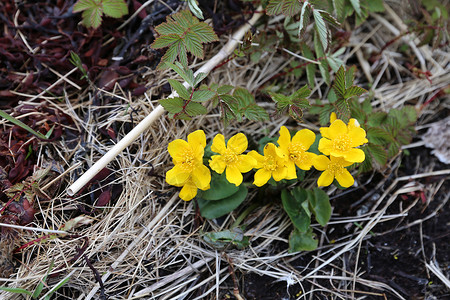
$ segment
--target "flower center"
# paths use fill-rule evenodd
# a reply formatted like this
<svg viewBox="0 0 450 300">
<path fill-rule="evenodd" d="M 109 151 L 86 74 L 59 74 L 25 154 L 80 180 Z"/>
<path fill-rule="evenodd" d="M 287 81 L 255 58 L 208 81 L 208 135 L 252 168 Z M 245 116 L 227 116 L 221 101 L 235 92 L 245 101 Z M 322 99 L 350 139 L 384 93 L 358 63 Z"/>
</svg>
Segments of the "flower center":
<svg viewBox="0 0 450 300">
<path fill-rule="evenodd" d="M 223 155 L 223 159 L 224 159 L 226 164 L 228 165 L 237 162 L 238 156 L 232 149 L 227 149 Z"/>
<path fill-rule="evenodd" d="M 334 174 L 338 174 L 342 173 L 344 169 L 344 164 L 343 166 L 344 159 L 342 158 L 337 158 L 333 160 L 332 160 L 328 167 L 327 167 L 329 171 L 333 172 Z"/>
<path fill-rule="evenodd" d="M 295 161 L 301 160 L 306 149 L 305 149 L 303 145 L 295 143 L 291 143 L 288 147 L 289 156 L 290 160 Z"/>
<path fill-rule="evenodd" d="M 270 171 L 274 171 L 276 170 L 278 165 L 277 164 L 276 160 L 272 157 L 265 157 L 264 160 L 264 167 L 265 169 Z"/>
<path fill-rule="evenodd" d="M 351 140 L 349 136 L 347 135 L 341 135 L 333 140 L 333 147 L 335 150 L 342 151 L 346 151 L 351 148 Z"/>
<path fill-rule="evenodd" d="M 182 168 L 187 171 L 191 171 L 194 169 L 195 163 L 195 157 L 191 149 L 186 149 L 184 152 L 184 159 L 181 163 Z"/>
</svg>

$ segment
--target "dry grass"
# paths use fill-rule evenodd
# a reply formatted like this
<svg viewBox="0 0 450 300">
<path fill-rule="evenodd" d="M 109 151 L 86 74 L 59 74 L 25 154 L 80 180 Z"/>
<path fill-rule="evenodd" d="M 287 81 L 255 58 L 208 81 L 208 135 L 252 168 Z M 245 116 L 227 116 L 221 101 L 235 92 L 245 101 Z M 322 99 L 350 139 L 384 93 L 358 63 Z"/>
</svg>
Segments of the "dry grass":
<svg viewBox="0 0 450 300">
<path fill-rule="evenodd" d="M 262 123 L 232 124 L 224 129 L 216 110 L 207 115 L 188 121 L 173 121 L 163 117 L 109 165 L 124 190 L 114 205 L 102 209 L 88 226 L 83 226 L 73 231 L 78 237 L 53 239 L 27 248 L 13 278 L 2 279 L 5 285 L 33 290 L 47 271 L 52 259 L 63 275 L 51 279 L 49 283 L 52 287 L 69 275 L 71 280 L 60 290 L 58 299 L 74 299 L 70 293 L 80 299 L 99 299 L 102 288 L 94 279 L 94 273 L 85 262 L 87 258 L 101 276 L 105 291 L 113 299 L 217 299 L 233 291 L 233 277 L 249 273 L 270 276 L 275 281 L 286 282 L 286 287 L 299 284 L 298 299 L 314 299 L 319 293 L 334 299 L 361 299 L 369 295 L 382 295 L 387 292 L 399 298 L 404 299 L 396 289 L 384 283 L 365 279 L 358 263 L 350 270 L 347 265 L 349 259 L 359 260 L 361 244 L 378 224 L 391 220 L 398 220 L 407 215 L 412 206 L 400 208 L 396 214 L 388 214 L 387 210 L 397 200 L 399 195 L 423 188 L 422 177 L 443 176 L 441 180 L 426 187 L 431 198 L 443 187 L 450 174 L 450 170 L 437 171 L 431 168 L 425 172 L 406 177 L 399 177 L 392 181 L 376 201 L 368 202 L 368 210 L 364 215 L 342 218 L 334 214 L 326 230 L 317 229 L 319 248 L 311 253 L 287 254 L 287 237 L 291 228 L 290 221 L 279 205 L 268 205 L 257 209 L 245 221 L 246 235 L 250 237 L 251 246 L 243 250 L 228 249 L 224 252 L 214 249 L 202 240 L 201 232 L 228 229 L 240 211 L 228 216 L 223 222 L 206 221 L 197 228 L 193 202 L 184 202 L 177 197 L 176 189 L 165 184 L 163 176 L 171 165 L 166 145 L 172 140 L 185 137 L 195 129 L 204 129 L 208 139 L 219 132 L 228 136 L 239 131 L 255 138 L 274 134 L 288 121 L 288 117 L 274 116 L 270 122 Z M 130 107 L 139 113 L 132 114 L 135 125 L 153 110 L 158 103 L 149 99 L 174 74 L 150 72 L 145 77 L 151 87 L 144 98 L 137 99 L 119 90 L 102 94 L 122 99 L 123 104 L 112 107 L 97 119 L 91 118 L 100 107 L 92 107 L 90 97 L 68 96 L 64 104 L 47 98 L 52 106 L 72 116 L 76 126 L 83 134 L 85 145 L 79 144 L 75 150 L 68 149 L 64 141 L 42 145 L 41 166 L 49 160 L 46 152 L 51 151 L 64 170 L 71 170 L 63 176 L 65 181 L 51 200 L 39 202 L 38 220 L 21 232 L 18 244 L 23 244 L 39 237 L 41 233 L 30 228 L 57 229 L 75 213 L 83 195 L 73 198 L 68 197 L 64 189 L 65 185 L 74 180 L 74 170 L 82 171 L 77 162 L 85 166 L 84 170 L 111 148 L 111 144 L 100 137 L 98 130 L 114 123 L 131 123 L 130 114 L 123 113 Z M 393 29 L 403 30 L 392 11 L 382 16 L 375 16 L 354 32 L 343 59 L 358 59 L 362 73 L 357 76 L 360 85 L 373 78 L 374 107 L 385 110 L 401 106 L 406 103 L 414 103 L 419 109 L 434 93 L 450 83 L 450 55 L 442 49 L 433 51 L 426 46 L 418 49 L 426 69 L 432 73 L 432 85 L 425 79 L 417 78 L 401 66 L 401 56 L 395 44 L 386 50 L 376 64 L 368 65 L 364 54 L 378 49 L 395 36 Z M 244 87 L 255 92 L 273 75 L 281 71 L 295 57 L 268 53 L 256 64 L 241 59 L 230 62 L 210 74 L 208 81 Z M 355 222 L 362 224 L 361 228 L 353 226 L 350 232 L 331 243 L 328 237 L 333 228 Z M 431 105 L 422 111 L 419 125 L 426 124 L 441 107 Z M 386 179 L 378 184 L 381 188 L 387 181 L 387 175 L 397 170 L 400 160 L 399 156 L 390 163 L 390 169 L 384 171 Z M 317 82 L 314 97 L 322 97 L 326 88 L 324 82 Z M 83 256 L 71 261 L 85 242 L 86 237 L 89 242 Z M 286 84 L 298 87 L 305 84 L 287 76 Z M 442 274 L 435 262 L 426 262 L 430 271 Z M 317 130 L 317 123 L 306 122 L 297 126 Z M 3 291 L 0 299 L 21 299 Z M 243 210 L 255 194 L 251 194 L 239 210 Z M 301 258 L 310 259 L 306 265 L 297 265 Z M 273 103 L 264 103 L 265 108 L 273 112 Z M 336 195 L 336 190 L 331 188 L 326 191 L 331 195 Z M 228 268 L 233 265 L 234 275 Z M 438 210 L 448 201 L 448 196 Z M 414 227 L 425 220 L 418 220 Z M 211 54 L 219 49 L 210 49 Z"/>
</svg>

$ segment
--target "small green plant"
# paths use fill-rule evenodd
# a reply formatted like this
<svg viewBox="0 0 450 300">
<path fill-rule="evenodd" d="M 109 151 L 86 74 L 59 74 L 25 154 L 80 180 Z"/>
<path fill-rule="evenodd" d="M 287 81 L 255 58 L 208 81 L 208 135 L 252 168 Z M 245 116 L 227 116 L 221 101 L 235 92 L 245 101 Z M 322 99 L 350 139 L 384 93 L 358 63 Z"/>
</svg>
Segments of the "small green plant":
<svg viewBox="0 0 450 300">
<path fill-rule="evenodd" d="M 0 117 L 1 117 L 20 127 L 25 130 L 42 140 L 48 140 L 53 132 L 54 126 L 44 135 L 41 133 L 34 130 L 30 127 L 19 120 L 10 115 L 2 110 L 0 110 Z"/>
<path fill-rule="evenodd" d="M 74 13 L 82 12 L 82 24 L 87 27 L 91 27 L 97 29 L 101 24 L 103 15 L 110 17 L 116 18 L 120 18 L 128 13 L 128 6 L 124 0 L 78 0 L 75 4 L 73 8 Z"/>
</svg>

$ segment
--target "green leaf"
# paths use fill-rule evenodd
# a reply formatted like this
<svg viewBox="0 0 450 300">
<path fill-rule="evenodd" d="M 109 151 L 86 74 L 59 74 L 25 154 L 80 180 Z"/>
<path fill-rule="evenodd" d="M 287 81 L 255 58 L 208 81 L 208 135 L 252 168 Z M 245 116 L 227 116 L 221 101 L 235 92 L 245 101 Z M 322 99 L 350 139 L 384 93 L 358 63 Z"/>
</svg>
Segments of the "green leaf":
<svg viewBox="0 0 450 300">
<path fill-rule="evenodd" d="M 24 294 L 30 296 L 33 294 L 29 291 L 25 289 L 19 288 L 13 288 L 0 286 L 0 290 L 12 293 L 19 294 Z"/>
<path fill-rule="evenodd" d="M 255 104 L 247 106 L 243 109 L 244 113 L 244 116 L 248 119 L 252 121 L 264 121 L 269 120 L 269 116 L 265 109 Z"/>
<path fill-rule="evenodd" d="M 382 146 L 371 143 L 370 142 L 367 146 L 367 148 L 369 152 L 377 163 L 382 166 L 384 166 L 387 162 L 388 154 L 384 148 Z"/>
<path fill-rule="evenodd" d="M 188 2 L 188 6 L 190 10 L 196 17 L 200 19 L 204 19 L 202 12 L 198 5 L 196 0 L 187 0 Z"/>
<path fill-rule="evenodd" d="M 306 65 L 306 69 L 307 77 L 309 87 L 312 88 L 315 86 L 315 78 L 316 64 L 310 63 Z M 306 43 L 302 43 L 301 46 L 303 56 L 311 60 L 314 60 L 315 58 L 312 52 L 308 46 L 307 47 Z"/>
<path fill-rule="evenodd" d="M 337 72 L 335 76 L 335 78 L 334 83 L 332 87 L 333 89 L 336 93 L 338 95 L 342 98 L 347 98 L 345 97 L 346 91 L 345 70 L 343 66 L 341 66 Z"/>
<path fill-rule="evenodd" d="M 218 232 L 212 232 L 204 233 L 202 236 L 205 242 L 209 244 L 215 248 L 222 250 L 226 248 L 231 244 L 236 246 L 239 249 L 243 249 L 249 246 L 249 237 L 245 236 L 240 228 L 233 228 L 233 231 L 229 230 L 226 230 Z"/>
<path fill-rule="evenodd" d="M 178 97 L 174 97 L 176 98 L 171 98 L 163 99 L 159 101 L 162 106 L 170 113 L 177 114 L 175 113 L 179 113 L 182 111 L 184 104 L 184 100 Z"/>
<path fill-rule="evenodd" d="M 226 198 L 219 200 L 214 201 L 210 201 L 199 198 L 197 200 L 198 205 L 202 216 L 208 219 L 218 218 L 227 214 L 235 209 L 244 201 L 246 197 L 248 192 L 247 188 L 243 185 L 241 185 L 236 193 Z"/>
<path fill-rule="evenodd" d="M 342 21 L 345 17 L 345 0 L 333 0 L 334 8 L 335 8 L 338 19 Z"/>
<path fill-rule="evenodd" d="M 43 278 L 42 281 L 41 279 L 32 296 L 33 300 L 34 299 L 38 298 L 42 291 L 44 287 L 44 284 L 47 280 L 47 278 L 53 268 L 54 264 L 54 260 L 53 258 L 50 264 L 49 268 L 46 274 Z"/>
<path fill-rule="evenodd" d="M 379 145 L 386 145 L 394 141 L 393 137 L 387 131 L 380 127 L 369 127 L 367 131 L 367 138 L 369 141 L 371 143 Z"/>
<path fill-rule="evenodd" d="M 204 89 L 199 89 L 193 93 L 192 100 L 192 101 L 199 102 L 205 102 L 213 98 L 216 94 L 216 93 L 210 90 Z"/>
<path fill-rule="evenodd" d="M 360 165 L 358 172 L 358 174 L 368 172 L 372 170 L 373 170 L 372 156 L 370 154 L 367 145 L 361 148 L 364 151 L 365 155 L 365 159 Z"/>
<path fill-rule="evenodd" d="M 307 194 L 306 190 L 300 188 L 296 188 L 290 192 L 286 189 L 282 190 L 281 197 L 284 210 L 285 210 L 294 226 L 301 232 L 307 232 L 310 225 L 310 218 L 311 214 L 308 207 Z"/>
<path fill-rule="evenodd" d="M 290 235 L 289 240 L 289 253 L 293 253 L 301 251 L 312 251 L 316 249 L 317 249 L 318 244 L 318 240 L 314 239 L 314 235 L 312 231 L 312 228 L 308 228 L 310 229 L 305 233 L 300 232 L 298 229 L 294 229 Z"/>
<path fill-rule="evenodd" d="M 34 130 L 30 127 L 19 120 L 10 115 L 2 110 L 0 110 L 0 117 L 1 117 L 20 127 L 25 130 L 32 134 L 41 139 L 45 140 L 49 139 L 44 135 Z"/>
<path fill-rule="evenodd" d="M 334 105 L 336 109 L 336 113 L 339 119 L 340 119 L 346 123 L 348 122 L 351 116 L 351 112 L 347 101 L 343 99 L 338 99 L 334 104 Z"/>
<path fill-rule="evenodd" d="M 185 111 L 189 116 L 193 117 L 199 115 L 205 114 L 207 113 L 207 109 L 202 104 L 194 102 L 192 102 L 192 101 L 188 103 L 185 109 Z"/>
<path fill-rule="evenodd" d="M 178 81 L 174 79 L 168 79 L 168 81 L 172 88 L 173 89 L 176 91 L 179 96 L 185 100 L 187 100 L 189 99 L 191 94 L 190 93 L 183 84 Z"/>
<path fill-rule="evenodd" d="M 81 12 L 85 10 L 101 6 L 101 0 L 79 0 L 74 4 L 72 12 L 75 13 Z"/>
<path fill-rule="evenodd" d="M 187 67 L 183 66 L 180 62 L 177 62 L 173 63 L 166 63 L 166 66 L 172 69 L 173 70 L 189 84 L 189 86 L 194 87 L 195 85 L 195 80 L 193 71 Z"/>
<path fill-rule="evenodd" d="M 370 12 L 384 12 L 385 10 L 384 3 L 383 5 L 383 0 L 369 0 L 371 1 L 367 1 L 368 7 Z"/>
<path fill-rule="evenodd" d="M 361 13 L 360 0 L 350 0 L 351 3 L 353 7 L 358 15 L 361 15 Z M 371 0 L 368 2 L 373 1 Z"/>
<path fill-rule="evenodd" d="M 321 10 L 317 9 L 313 10 L 313 15 L 315 22 L 316 32 L 317 32 L 324 50 L 325 52 L 328 47 L 329 43 L 329 36 L 327 28 L 324 20 L 321 13 Z"/>
<path fill-rule="evenodd" d="M 228 197 L 236 193 L 240 188 L 234 184 L 230 183 L 226 178 L 225 172 L 221 174 L 218 174 L 212 171 L 212 179 L 210 185 L 210 189 L 203 191 L 199 190 L 198 197 L 209 201 L 220 200 Z"/>
<path fill-rule="evenodd" d="M 304 34 L 309 23 L 311 10 L 307 1 L 306 0 L 303 4 L 301 11 L 299 25 L 299 30 L 298 28 L 299 34 L 300 39 Z"/>
<path fill-rule="evenodd" d="M 176 34 L 170 34 L 162 36 L 160 38 L 156 39 L 152 45 L 153 49 L 159 49 L 163 48 L 168 47 L 179 40 L 179 36 Z"/>
<path fill-rule="evenodd" d="M 100 7 L 93 7 L 95 8 L 90 8 L 83 11 L 82 16 L 82 24 L 87 27 L 91 27 L 95 29 L 97 29 L 100 25 L 102 21 L 102 8 Z"/>
<path fill-rule="evenodd" d="M 308 200 L 312 209 L 313 214 L 315 215 L 316 219 L 321 226 L 326 226 L 331 217 L 331 207 L 328 195 L 322 190 L 315 187 L 313 191 L 308 191 Z"/>
<path fill-rule="evenodd" d="M 346 90 L 344 97 L 346 99 L 348 99 L 354 96 L 359 96 L 367 92 L 365 89 L 357 86 L 352 86 Z"/>
<path fill-rule="evenodd" d="M 387 113 L 383 112 L 374 112 L 376 113 L 371 113 L 368 117 L 368 125 L 372 127 L 375 127 L 380 126 L 386 122 L 387 118 Z"/>
<path fill-rule="evenodd" d="M 319 10 L 319 12 L 323 19 L 328 23 L 333 26 L 337 28 L 340 28 L 341 26 L 341 24 L 331 15 L 327 12 L 322 10 Z"/>
<path fill-rule="evenodd" d="M 128 7 L 125 1 L 123 0 L 102 0 L 103 8 L 104 15 L 115 18 L 120 18 L 125 15 L 128 14 Z"/>
</svg>

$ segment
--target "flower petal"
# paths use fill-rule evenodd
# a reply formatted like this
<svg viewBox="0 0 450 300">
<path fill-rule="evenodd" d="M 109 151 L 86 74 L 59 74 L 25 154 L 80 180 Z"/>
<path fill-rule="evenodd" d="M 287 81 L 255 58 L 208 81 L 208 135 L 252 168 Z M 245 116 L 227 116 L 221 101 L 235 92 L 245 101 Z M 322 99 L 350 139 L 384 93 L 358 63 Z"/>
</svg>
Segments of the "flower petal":
<svg viewBox="0 0 450 300">
<path fill-rule="evenodd" d="M 330 139 L 331 138 L 329 132 L 329 127 L 321 127 L 320 129 L 320 133 L 323 138 L 326 138 Z"/>
<path fill-rule="evenodd" d="M 276 148 L 277 148 L 273 143 L 269 143 L 265 145 L 264 150 L 264 156 L 270 156 L 275 157 L 280 156 L 277 153 Z M 281 154 L 284 152 L 278 152 Z"/>
<path fill-rule="evenodd" d="M 331 139 L 337 138 L 339 136 L 347 133 L 347 126 L 342 120 L 338 119 L 337 119 L 330 125 L 329 130 L 329 135 Z"/>
<path fill-rule="evenodd" d="M 229 182 L 238 186 L 242 183 L 243 179 L 243 177 L 241 173 L 236 166 L 228 166 L 226 169 L 226 178 Z"/>
<path fill-rule="evenodd" d="M 287 164 L 287 173 L 285 179 L 289 180 L 297 178 L 295 163 L 292 161 L 288 161 Z"/>
<path fill-rule="evenodd" d="M 351 162 L 355 162 L 360 163 L 364 161 L 365 159 L 365 155 L 364 151 L 360 149 L 352 148 L 344 153 L 343 157 L 344 157 L 346 161 Z"/>
<path fill-rule="evenodd" d="M 240 172 L 243 173 L 249 172 L 251 170 L 255 167 L 256 167 L 257 163 L 256 159 L 254 157 L 247 155 L 240 155 L 239 154 L 238 159 L 237 167 Z"/>
<path fill-rule="evenodd" d="M 305 151 L 309 149 L 314 142 L 316 137 L 316 136 L 313 131 L 312 131 L 308 129 L 302 129 L 296 133 L 292 139 L 292 143 L 300 144 L 304 147 Z"/>
<path fill-rule="evenodd" d="M 335 112 L 332 112 L 330 115 L 330 124 L 334 122 L 337 118 L 337 116 Z"/>
<path fill-rule="evenodd" d="M 336 176 L 336 179 L 342 187 L 347 187 L 345 188 L 352 186 L 354 182 L 354 179 L 348 170 L 343 168 L 341 172 L 336 173 L 335 178 Z"/>
<path fill-rule="evenodd" d="M 181 165 L 176 165 L 166 173 L 166 182 L 171 185 L 177 186 L 181 186 L 185 184 L 185 183 L 188 179 L 190 175 L 190 172 L 186 172 L 184 168 L 181 167 Z"/>
<path fill-rule="evenodd" d="M 226 152 L 225 140 L 224 136 L 222 134 L 218 134 L 214 137 L 213 142 L 211 147 L 211 151 L 216 152 L 214 153 L 224 154 L 225 150 Z"/>
<path fill-rule="evenodd" d="M 193 199 L 197 194 L 197 188 L 194 183 L 190 180 L 183 186 L 179 194 L 179 196 L 182 200 L 189 201 Z"/>
<path fill-rule="evenodd" d="M 205 166 L 201 164 L 194 169 L 192 173 L 192 180 L 195 185 L 200 189 L 204 189 L 210 184 L 211 178 L 210 170 Z"/>
<path fill-rule="evenodd" d="M 349 127 L 349 136 L 351 139 L 351 147 L 356 147 L 368 142 L 368 141 L 366 138 L 366 133 L 364 129 L 359 127 L 350 127 L 350 124 Z"/>
<path fill-rule="evenodd" d="M 220 174 L 221 174 L 224 172 L 226 165 L 226 164 L 222 156 L 220 155 L 213 155 L 211 158 L 210 162 L 209 160 L 209 165 L 211 168 L 211 169 Z"/>
<path fill-rule="evenodd" d="M 256 162 L 255 168 L 259 169 L 263 167 L 264 159 L 264 157 L 260 154 L 254 150 L 251 150 L 247 155 L 254 158 L 255 159 L 257 163 Z"/>
<path fill-rule="evenodd" d="M 317 156 L 316 154 L 308 152 L 305 152 L 302 156 L 300 160 L 297 160 L 296 165 L 301 169 L 306 171 L 311 169 L 314 160 Z"/>
<path fill-rule="evenodd" d="M 318 183 L 317 181 L 319 187 L 324 186 L 328 186 L 332 183 L 334 179 L 334 175 L 331 171 L 327 170 L 325 170 L 320 176 L 318 179 Z"/>
<path fill-rule="evenodd" d="M 271 172 L 267 170 L 263 169 L 261 169 L 257 171 L 254 176 L 254 180 L 253 184 L 259 187 L 260 187 L 267 183 L 267 182 L 271 177 Z"/>
<path fill-rule="evenodd" d="M 272 173 L 272 177 L 273 177 L 275 181 L 279 181 L 286 178 L 288 170 L 287 166 L 285 165 L 281 166 L 280 166 L 273 171 Z"/>
<path fill-rule="evenodd" d="M 330 161 L 326 156 L 322 155 L 317 155 L 313 160 L 313 164 L 316 169 L 320 171 L 323 171 L 327 169 L 329 164 L 330 164 Z"/>
<path fill-rule="evenodd" d="M 318 150 L 324 154 L 327 155 L 329 155 L 331 150 L 332 150 L 332 144 L 331 140 L 330 140 L 326 138 L 321 138 L 319 142 Z"/>
<path fill-rule="evenodd" d="M 175 165 L 185 159 L 186 149 L 189 149 L 189 144 L 185 141 L 181 139 L 178 139 L 173 141 L 168 144 L 168 151 L 173 159 Z"/>
<path fill-rule="evenodd" d="M 288 129 L 284 126 L 281 126 L 279 131 L 279 135 L 280 135 L 277 141 L 277 142 L 281 149 L 287 151 L 287 149 L 291 141 L 291 136 Z"/>
<path fill-rule="evenodd" d="M 204 149 L 206 145 L 206 138 L 205 134 L 203 130 L 197 130 L 188 135 L 188 143 L 190 146 L 193 152 L 195 158 L 200 161 L 203 159 L 204 151 Z"/>
<path fill-rule="evenodd" d="M 232 149 L 235 153 L 236 154 L 240 154 L 244 152 L 247 149 L 248 145 L 248 141 L 246 136 L 242 133 L 238 133 L 230 138 L 227 145 L 228 149 Z"/>
</svg>

